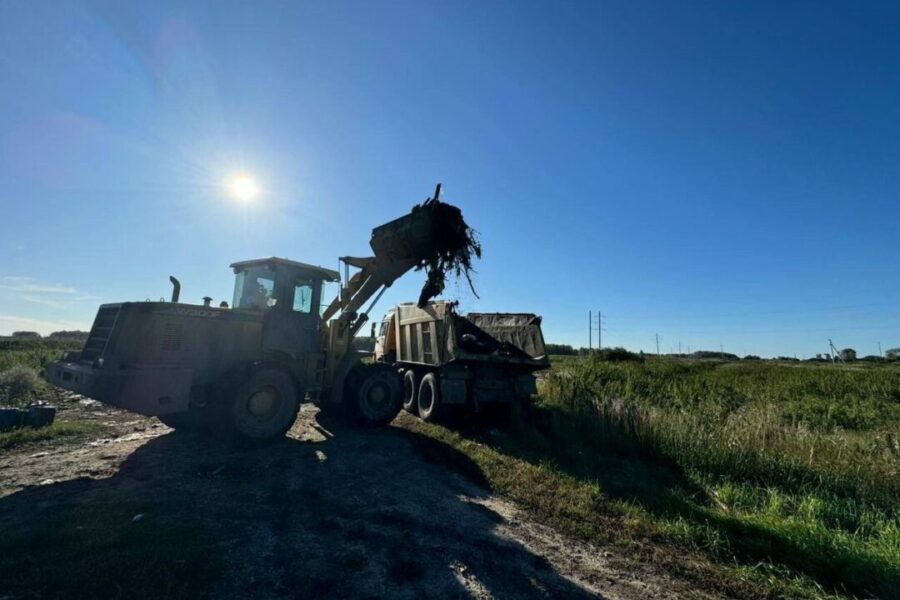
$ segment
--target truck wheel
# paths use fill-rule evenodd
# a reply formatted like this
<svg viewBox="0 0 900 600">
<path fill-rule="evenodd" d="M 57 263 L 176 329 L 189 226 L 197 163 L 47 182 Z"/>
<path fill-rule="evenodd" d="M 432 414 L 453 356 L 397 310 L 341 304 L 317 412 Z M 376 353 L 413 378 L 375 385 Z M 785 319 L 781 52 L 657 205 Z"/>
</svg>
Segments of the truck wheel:
<svg viewBox="0 0 900 600">
<path fill-rule="evenodd" d="M 418 391 L 417 403 L 419 416 L 425 421 L 430 422 L 436 422 L 442 413 L 442 407 L 439 382 L 437 376 L 433 373 L 428 373 L 422 379 Z"/>
<path fill-rule="evenodd" d="M 359 423 L 366 426 L 378 426 L 385 425 L 393 420 L 400 411 L 402 404 L 402 388 L 398 371 L 386 364 L 360 365 L 354 369 L 349 395 L 346 400 L 352 417 Z"/>
<path fill-rule="evenodd" d="M 404 373 L 403 382 L 403 409 L 412 414 L 417 414 L 418 380 L 416 373 L 412 370 L 408 370 Z"/>
<path fill-rule="evenodd" d="M 246 441 L 269 441 L 283 436 L 291 427 L 296 419 L 299 409 L 298 395 L 291 377 L 284 372 L 276 369 L 264 369 L 254 373 L 238 387 L 233 396 L 230 408 L 230 424 L 233 431 Z"/>
</svg>

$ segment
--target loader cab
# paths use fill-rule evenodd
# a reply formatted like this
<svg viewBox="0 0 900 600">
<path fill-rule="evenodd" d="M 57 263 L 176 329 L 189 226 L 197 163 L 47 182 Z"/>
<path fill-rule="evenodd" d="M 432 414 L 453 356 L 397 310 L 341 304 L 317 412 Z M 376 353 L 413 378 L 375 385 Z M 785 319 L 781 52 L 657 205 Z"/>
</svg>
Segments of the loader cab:
<svg viewBox="0 0 900 600">
<path fill-rule="evenodd" d="M 239 262 L 230 265 L 236 275 L 232 308 L 253 320 L 262 319 L 262 351 L 267 352 L 277 352 L 295 357 L 320 351 L 321 310 L 331 300 L 327 296 L 332 287 L 327 284 L 340 281 L 337 271 L 285 259 L 273 257 Z"/>
</svg>

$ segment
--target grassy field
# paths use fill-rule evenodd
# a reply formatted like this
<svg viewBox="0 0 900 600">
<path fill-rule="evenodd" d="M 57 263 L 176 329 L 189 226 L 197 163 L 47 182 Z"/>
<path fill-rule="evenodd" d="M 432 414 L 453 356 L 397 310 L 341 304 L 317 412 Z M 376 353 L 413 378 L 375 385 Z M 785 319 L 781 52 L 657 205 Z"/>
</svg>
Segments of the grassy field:
<svg viewBox="0 0 900 600">
<path fill-rule="evenodd" d="M 29 340 L 0 339 L 0 373 L 16 365 L 25 365 L 40 371 L 54 361 L 59 359 L 65 350 L 80 350 L 84 343 L 75 341 Z"/>
<path fill-rule="evenodd" d="M 524 504 L 551 523 L 576 534 L 605 543 L 642 540 L 643 550 L 665 555 L 664 547 L 675 547 L 707 560 L 716 572 L 705 575 L 734 593 L 747 596 L 818 597 L 834 594 L 888 598 L 900 596 L 900 370 L 895 366 L 830 366 L 748 361 L 730 363 L 657 359 L 644 362 L 608 362 L 587 357 L 561 359 L 541 384 L 538 401 L 525 415 L 489 435 L 475 431 L 458 434 L 422 424 L 415 426 L 465 451 L 484 469 L 494 488 Z M 534 489 L 552 489 L 552 499 L 536 496 Z"/>
</svg>

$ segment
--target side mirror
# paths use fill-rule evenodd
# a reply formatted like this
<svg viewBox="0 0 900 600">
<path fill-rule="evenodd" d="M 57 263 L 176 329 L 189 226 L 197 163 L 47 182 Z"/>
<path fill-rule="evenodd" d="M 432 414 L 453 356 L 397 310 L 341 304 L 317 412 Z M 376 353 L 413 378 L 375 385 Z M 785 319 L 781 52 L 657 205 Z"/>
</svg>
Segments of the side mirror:
<svg viewBox="0 0 900 600">
<path fill-rule="evenodd" d="M 374 339 L 376 336 L 376 324 L 374 321 L 371 325 L 371 337 Z"/>
</svg>

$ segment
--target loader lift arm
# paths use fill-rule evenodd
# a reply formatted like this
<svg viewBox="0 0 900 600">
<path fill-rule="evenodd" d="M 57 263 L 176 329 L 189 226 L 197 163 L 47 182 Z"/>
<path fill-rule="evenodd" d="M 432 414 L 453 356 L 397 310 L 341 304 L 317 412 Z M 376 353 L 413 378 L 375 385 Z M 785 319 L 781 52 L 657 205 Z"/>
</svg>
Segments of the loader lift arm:
<svg viewBox="0 0 900 600">
<path fill-rule="evenodd" d="M 325 375 L 325 388 L 330 390 L 330 397 L 339 401 L 347 374 L 359 357 L 352 351 L 352 338 L 368 320 L 368 315 L 383 292 L 399 278 L 413 269 L 443 264 L 467 248 L 469 230 L 458 208 L 440 202 L 441 184 L 437 184 L 433 197 L 414 207 L 410 213 L 373 229 L 370 241 L 374 256 L 364 257 L 345 256 L 340 258 L 346 273 L 341 291 L 324 310 L 322 317 L 326 323 L 324 344 L 326 352 Z M 358 312 L 370 298 L 371 303 L 363 313 Z M 423 291 L 423 295 L 436 294 L 439 290 Z M 349 267 L 359 269 L 354 275 L 349 275 Z"/>
<path fill-rule="evenodd" d="M 442 186 L 439 182 L 433 196 L 404 216 L 373 229 L 370 244 L 375 255 L 370 257 L 358 257 L 346 256 L 339 258 L 348 272 L 350 266 L 359 269 L 352 277 L 345 276 L 344 284 L 338 296 L 328 305 L 323 314 L 323 320 L 330 321 L 340 312 L 338 319 L 345 327 L 350 326 L 351 338 L 368 319 L 368 314 L 387 287 L 410 270 L 423 266 L 437 254 L 447 252 L 448 248 L 441 246 L 441 240 L 447 237 L 440 234 L 443 228 L 458 228 L 465 225 L 460 212 L 450 213 L 458 217 L 458 222 L 445 222 L 447 212 L 441 209 L 440 197 Z M 372 296 L 376 297 L 366 311 L 358 315 L 359 310 Z"/>
</svg>

